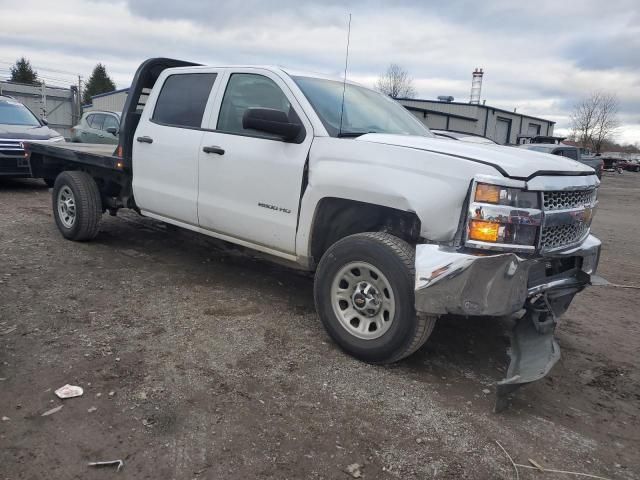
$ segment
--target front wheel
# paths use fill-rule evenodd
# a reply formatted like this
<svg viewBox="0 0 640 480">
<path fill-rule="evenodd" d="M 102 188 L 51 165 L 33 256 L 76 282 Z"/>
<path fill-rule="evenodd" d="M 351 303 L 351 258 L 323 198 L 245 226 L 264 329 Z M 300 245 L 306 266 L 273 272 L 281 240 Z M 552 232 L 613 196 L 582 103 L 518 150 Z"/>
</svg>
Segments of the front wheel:
<svg viewBox="0 0 640 480">
<path fill-rule="evenodd" d="M 98 233 L 100 219 L 102 215 L 102 205 L 100 193 L 97 184 L 88 173 L 79 171 L 65 171 L 56 178 L 52 193 L 52 204 L 54 217 L 58 228 L 65 238 L 76 241 L 87 241 L 93 239 Z"/>
<path fill-rule="evenodd" d="M 370 363 L 392 363 L 410 355 L 423 345 L 431 333 L 436 321 L 435 317 L 417 316 L 414 305 L 415 249 L 404 241 L 388 233 L 372 232 L 352 235 L 342 239 L 330 247 L 321 259 L 315 276 L 314 294 L 317 311 L 328 333 L 343 350 L 357 358 Z"/>
</svg>

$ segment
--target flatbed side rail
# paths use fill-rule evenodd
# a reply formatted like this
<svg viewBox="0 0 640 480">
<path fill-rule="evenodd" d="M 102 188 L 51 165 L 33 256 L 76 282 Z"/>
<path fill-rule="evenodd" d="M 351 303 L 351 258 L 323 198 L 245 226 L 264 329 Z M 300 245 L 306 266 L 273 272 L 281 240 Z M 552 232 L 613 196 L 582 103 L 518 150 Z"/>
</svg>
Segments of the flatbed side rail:
<svg viewBox="0 0 640 480">
<path fill-rule="evenodd" d="M 103 168 L 120 172 L 124 171 L 124 166 L 120 158 L 113 155 L 106 155 L 102 153 L 79 147 L 62 145 L 56 146 L 25 142 L 25 146 L 30 155 L 33 167 L 37 169 L 41 168 L 46 169 L 48 163 L 70 162 L 74 164 Z"/>
</svg>

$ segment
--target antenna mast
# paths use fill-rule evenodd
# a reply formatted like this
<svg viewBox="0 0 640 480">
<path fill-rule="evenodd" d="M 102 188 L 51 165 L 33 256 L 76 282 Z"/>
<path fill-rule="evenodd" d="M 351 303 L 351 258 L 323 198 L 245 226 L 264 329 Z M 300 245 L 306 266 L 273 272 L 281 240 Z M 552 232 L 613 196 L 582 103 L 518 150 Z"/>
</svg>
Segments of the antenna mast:
<svg viewBox="0 0 640 480">
<path fill-rule="evenodd" d="M 345 64 L 344 74 L 343 81 L 343 87 L 341 107 L 340 120 L 339 131 L 338 136 L 340 136 L 342 132 L 343 117 L 344 111 L 345 94 L 346 88 L 346 80 L 348 64 L 349 49 L 350 41 L 350 31 L 352 14 L 349 14 L 348 30 L 346 51 Z"/>
</svg>

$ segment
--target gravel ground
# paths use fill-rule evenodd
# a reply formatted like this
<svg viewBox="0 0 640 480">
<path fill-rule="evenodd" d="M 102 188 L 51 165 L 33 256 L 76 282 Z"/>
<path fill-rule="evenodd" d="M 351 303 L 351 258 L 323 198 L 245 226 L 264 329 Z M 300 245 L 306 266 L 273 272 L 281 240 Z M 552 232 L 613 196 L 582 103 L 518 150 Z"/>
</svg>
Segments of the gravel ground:
<svg viewBox="0 0 640 480">
<path fill-rule="evenodd" d="M 0 479 L 130 478 L 141 479 L 351 478 L 347 467 L 364 478 L 515 479 L 513 467 L 494 441 L 498 440 L 518 464 L 533 459 L 546 467 L 590 473 L 613 479 L 640 478 L 640 402 L 638 290 L 594 286 L 578 296 L 557 330 L 563 357 L 547 378 L 520 390 L 508 412 L 492 414 L 494 384 L 503 376 L 507 363 L 505 333 L 495 321 L 442 318 L 426 346 L 406 361 L 390 367 L 371 366 L 352 359 L 338 350 L 325 334 L 313 308 L 311 277 L 251 257 L 234 248 L 124 211 L 116 218 L 105 216 L 97 240 L 83 244 L 64 241 L 53 224 L 48 190 L 36 180 L 0 180 Z M 593 231 L 605 242 L 600 274 L 616 284 L 638 284 L 640 277 L 640 224 L 637 213 L 640 202 L 640 174 L 606 175 Z M 67 383 L 83 386 L 85 395 L 61 402 L 52 391 Z M 86 462 L 123 459 L 124 470 L 89 468 Z M 520 479 L 574 478 L 521 470 Z M 60 404 L 63 408 L 48 417 L 40 414 Z"/>
</svg>

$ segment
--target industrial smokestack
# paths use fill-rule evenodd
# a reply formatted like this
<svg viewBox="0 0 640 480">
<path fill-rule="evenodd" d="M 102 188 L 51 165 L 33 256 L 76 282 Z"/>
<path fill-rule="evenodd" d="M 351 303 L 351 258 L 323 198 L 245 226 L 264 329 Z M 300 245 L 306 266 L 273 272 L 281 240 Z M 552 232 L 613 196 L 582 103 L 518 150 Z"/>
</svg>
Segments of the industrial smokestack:
<svg viewBox="0 0 640 480">
<path fill-rule="evenodd" d="M 480 103 L 482 83 L 483 73 L 483 68 L 476 68 L 472 73 L 472 83 L 470 97 L 470 104 L 478 104 Z"/>
</svg>

